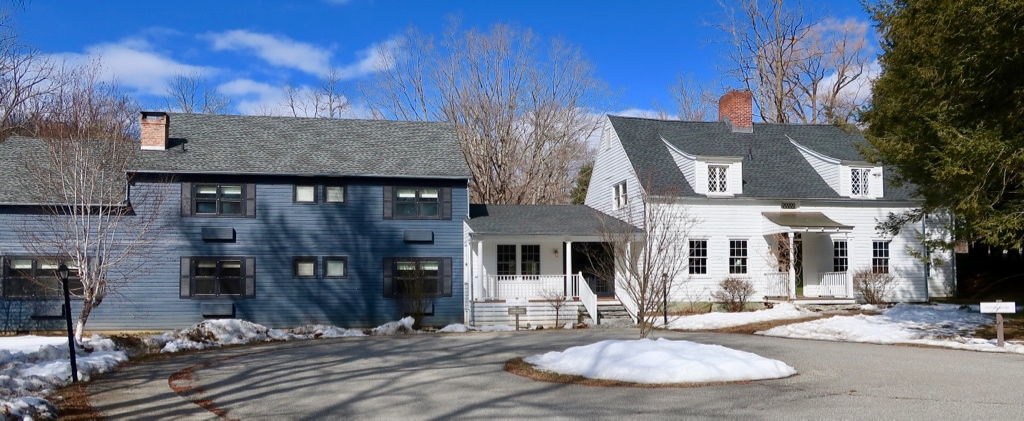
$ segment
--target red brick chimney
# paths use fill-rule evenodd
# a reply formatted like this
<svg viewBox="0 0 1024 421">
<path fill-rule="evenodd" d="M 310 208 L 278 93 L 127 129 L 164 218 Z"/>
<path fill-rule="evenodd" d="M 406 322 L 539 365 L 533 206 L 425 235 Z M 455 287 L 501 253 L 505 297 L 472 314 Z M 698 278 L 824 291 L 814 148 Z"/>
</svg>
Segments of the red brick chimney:
<svg viewBox="0 0 1024 421">
<path fill-rule="evenodd" d="M 747 90 L 740 91 L 736 90 L 731 90 L 720 98 L 719 103 L 719 121 L 723 121 L 729 123 L 733 132 L 753 133 L 752 118 L 752 95 L 751 91 Z"/>
<path fill-rule="evenodd" d="M 167 147 L 169 120 L 169 116 L 164 112 L 153 112 L 143 111 L 141 114 L 141 150 L 165 150 Z"/>
</svg>

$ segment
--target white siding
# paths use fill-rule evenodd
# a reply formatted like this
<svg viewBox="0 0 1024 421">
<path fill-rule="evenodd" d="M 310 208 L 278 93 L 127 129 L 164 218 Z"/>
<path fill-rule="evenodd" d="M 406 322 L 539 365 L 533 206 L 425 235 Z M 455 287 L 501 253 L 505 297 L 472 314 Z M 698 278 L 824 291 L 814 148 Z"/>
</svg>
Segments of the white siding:
<svg viewBox="0 0 1024 421">
<path fill-rule="evenodd" d="M 633 201 L 641 196 L 637 178 L 617 135 L 613 129 L 609 120 L 606 117 L 602 135 L 602 146 L 595 161 L 594 167 L 585 201 L 586 205 L 610 215 L 616 214 L 612 210 L 613 199 L 612 194 L 614 185 L 626 180 L 628 199 Z"/>
<path fill-rule="evenodd" d="M 815 273 L 832 271 L 832 239 L 844 238 L 848 241 L 850 271 L 871 266 L 873 240 L 890 240 L 890 268 L 899 281 L 893 299 L 899 301 L 927 301 L 927 290 L 938 291 L 925 286 L 925 264 L 907 252 L 908 247 L 919 246 L 914 230 L 908 229 L 895 238 L 882 238 L 875 232 L 876 221 L 882 219 L 890 212 L 904 211 L 909 208 L 881 208 L 863 202 L 837 205 L 812 202 L 803 200 L 800 212 L 821 212 L 835 221 L 856 227 L 848 234 L 820 233 L 804 233 L 804 255 L 805 285 L 813 285 L 817 282 Z M 676 205 L 679 212 L 686 212 L 696 224 L 689 232 L 688 238 L 708 240 L 708 273 L 704 275 L 687 275 L 682 285 L 677 284 L 675 300 L 686 300 L 683 290 L 692 294 L 717 290 L 719 282 L 730 275 L 728 271 L 729 239 L 748 239 L 748 278 L 753 281 L 758 292 L 755 299 L 762 300 L 766 286 L 762 274 L 775 270 L 770 249 L 770 238 L 762 235 L 762 212 L 776 212 L 780 210 L 780 202 L 719 199 L 703 200 L 685 200 L 685 204 Z M 941 284 L 950 274 L 946 271 L 933 270 L 931 282 Z M 677 248 L 678 258 L 689 259 L 685 242 Z"/>
<path fill-rule="evenodd" d="M 669 152 L 677 166 L 680 170 L 689 185 L 697 192 L 696 167 L 696 159 L 694 156 L 688 155 L 666 144 Z"/>
<path fill-rule="evenodd" d="M 845 195 L 843 192 L 838 162 L 826 160 L 821 155 L 813 153 L 798 145 L 798 149 L 804 158 L 827 184 L 838 194 L 848 196 L 848 185 Z"/>
</svg>

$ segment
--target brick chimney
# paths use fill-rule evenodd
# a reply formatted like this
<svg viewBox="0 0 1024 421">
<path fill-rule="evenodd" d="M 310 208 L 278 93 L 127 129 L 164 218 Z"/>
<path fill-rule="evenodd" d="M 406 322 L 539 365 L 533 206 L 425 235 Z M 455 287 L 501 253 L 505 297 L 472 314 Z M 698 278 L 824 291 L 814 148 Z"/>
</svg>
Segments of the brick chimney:
<svg viewBox="0 0 1024 421">
<path fill-rule="evenodd" d="M 141 150 L 165 150 L 167 147 L 169 120 L 169 116 L 164 112 L 153 112 L 143 111 L 141 114 Z"/>
<path fill-rule="evenodd" d="M 740 91 L 736 90 L 731 90 L 720 98 L 719 103 L 719 121 L 727 122 L 730 125 L 733 132 L 753 133 L 752 118 L 752 95 L 751 91 L 747 90 Z"/>
</svg>

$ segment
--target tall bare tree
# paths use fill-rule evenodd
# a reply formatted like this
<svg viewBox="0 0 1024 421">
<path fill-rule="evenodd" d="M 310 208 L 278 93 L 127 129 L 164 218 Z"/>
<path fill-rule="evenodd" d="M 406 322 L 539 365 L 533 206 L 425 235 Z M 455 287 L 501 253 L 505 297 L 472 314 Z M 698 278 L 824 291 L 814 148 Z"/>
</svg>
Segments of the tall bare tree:
<svg viewBox="0 0 1024 421">
<path fill-rule="evenodd" d="M 687 281 L 688 258 L 679 255 L 684 248 L 688 234 L 697 221 L 689 214 L 684 206 L 641 192 L 638 197 L 630 197 L 627 206 L 622 207 L 612 215 L 628 224 L 604 225 L 601 235 L 602 251 L 589 259 L 598 276 L 608 279 L 615 279 L 617 293 L 624 293 L 631 304 L 624 303 L 636 313 L 640 338 L 646 338 L 666 310 L 667 302 Z"/>
<path fill-rule="evenodd" d="M 20 41 L 11 12 L 4 6 L 0 4 L 0 142 L 12 133 L 31 135 L 32 129 L 30 122 L 40 102 L 53 93 L 60 69 L 52 60 Z"/>
<path fill-rule="evenodd" d="M 166 91 L 165 103 L 168 110 L 189 114 L 224 114 L 230 110 L 231 103 L 230 99 L 217 93 L 216 89 L 208 86 L 208 80 L 202 73 L 198 72 L 178 74 L 172 77 L 168 84 Z"/>
<path fill-rule="evenodd" d="M 699 82 L 688 76 L 679 75 L 675 84 L 670 87 L 671 94 L 676 104 L 676 115 L 678 119 L 686 121 L 704 121 L 715 118 L 714 114 L 717 108 L 717 98 L 708 84 Z"/>
<path fill-rule="evenodd" d="M 283 106 L 291 116 L 298 117 L 325 118 L 343 118 L 343 112 L 350 107 L 349 99 L 345 96 L 342 81 L 342 73 L 332 65 L 325 74 L 318 78 L 316 85 L 312 87 L 305 87 L 289 85 L 284 86 L 285 102 Z"/>
<path fill-rule="evenodd" d="M 851 121 L 856 110 L 866 102 L 868 96 L 858 91 L 867 81 L 870 58 L 867 41 L 867 25 L 853 20 L 813 19 L 798 2 L 795 6 L 783 0 L 737 0 L 737 7 L 722 3 L 728 17 L 719 27 L 726 37 L 731 50 L 727 55 L 729 74 L 751 92 L 761 121 L 782 123 L 847 123 Z"/>
<path fill-rule="evenodd" d="M 75 336 L 80 342 L 90 314 L 109 295 L 116 292 L 119 287 L 141 275 L 144 265 L 137 255 L 159 240 L 153 234 L 159 220 L 157 211 L 134 212 L 135 205 L 159 209 L 160 197 L 134 191 L 128 201 L 131 180 L 126 177 L 138 145 L 133 138 L 137 130 L 133 123 L 138 113 L 137 104 L 113 84 L 100 82 L 98 62 L 69 73 L 70 78 L 44 107 L 45 113 L 34 124 L 39 128 L 38 153 L 25 161 L 25 170 L 31 177 L 22 188 L 34 194 L 33 202 L 42 203 L 45 214 L 37 224 L 27 224 L 18 232 L 25 247 L 36 256 L 50 256 L 70 262 L 69 266 L 76 268 L 83 287 L 80 293 L 81 308 L 75 328 Z"/>
<path fill-rule="evenodd" d="M 406 120 L 440 120 L 452 122 L 473 175 L 470 194 L 474 203 L 524 204 L 568 202 L 574 174 L 589 156 L 586 140 L 599 128 L 597 115 L 589 111 L 601 97 L 604 85 L 594 76 L 592 67 L 577 48 L 559 40 L 545 43 L 530 30 L 499 24 L 485 32 L 475 29 L 461 30 L 455 24 L 439 39 L 410 29 L 403 43 L 383 45 L 378 52 L 379 70 L 372 84 L 363 86 L 363 93 L 376 117 Z"/>
</svg>

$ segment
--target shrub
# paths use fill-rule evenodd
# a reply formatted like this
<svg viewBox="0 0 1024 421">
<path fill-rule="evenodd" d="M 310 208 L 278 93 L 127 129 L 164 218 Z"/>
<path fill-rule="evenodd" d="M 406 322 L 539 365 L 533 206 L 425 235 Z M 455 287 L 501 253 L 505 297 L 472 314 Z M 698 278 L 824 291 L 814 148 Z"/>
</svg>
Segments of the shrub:
<svg viewBox="0 0 1024 421">
<path fill-rule="evenodd" d="M 719 283 L 719 290 L 712 293 L 712 298 L 718 302 L 720 302 L 726 306 L 729 312 L 742 312 L 750 298 L 755 292 L 753 284 L 748 279 L 732 278 L 727 278 Z"/>
<path fill-rule="evenodd" d="M 869 304 L 879 304 L 887 302 L 886 298 L 892 291 L 895 287 L 895 277 L 889 273 L 875 273 L 871 268 L 864 268 L 856 271 L 853 276 L 853 286 L 855 293 L 861 295 L 864 301 Z"/>
</svg>

